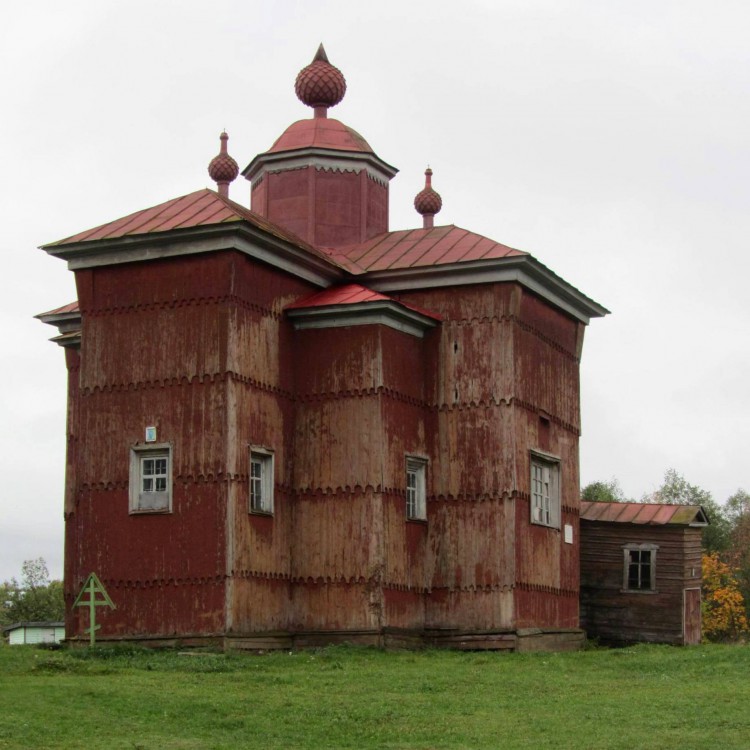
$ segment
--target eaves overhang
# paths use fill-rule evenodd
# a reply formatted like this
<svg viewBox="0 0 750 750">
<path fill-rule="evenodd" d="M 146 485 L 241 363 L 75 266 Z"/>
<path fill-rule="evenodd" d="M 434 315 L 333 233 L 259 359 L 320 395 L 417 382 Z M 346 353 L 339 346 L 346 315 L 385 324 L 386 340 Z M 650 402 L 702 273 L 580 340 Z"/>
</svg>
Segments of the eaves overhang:
<svg viewBox="0 0 750 750">
<path fill-rule="evenodd" d="M 382 300 L 374 302 L 320 306 L 309 308 L 301 308 L 287 309 L 286 313 L 297 330 L 331 328 L 378 324 L 387 326 L 422 339 L 426 332 L 438 324 L 439 320 L 389 300 Z"/>
<path fill-rule="evenodd" d="M 71 310 L 65 309 L 74 305 L 69 305 L 61 309 L 35 315 L 34 317 L 44 323 L 56 327 L 58 330 L 59 334 L 49 340 L 65 348 L 80 348 L 81 340 L 81 314 L 75 302 L 75 309 Z"/>
<path fill-rule="evenodd" d="M 431 266 L 404 268 L 367 272 L 356 278 L 361 283 L 380 292 L 395 292 L 429 288 L 488 283 L 509 282 L 518 283 L 585 324 L 589 323 L 591 318 L 606 316 L 610 311 L 578 290 L 530 255 L 519 255 L 500 258 Z"/>
<path fill-rule="evenodd" d="M 298 169 L 311 166 L 322 170 L 360 171 L 364 166 L 372 178 L 385 183 L 398 173 L 398 169 L 380 159 L 374 152 L 349 151 L 314 147 L 308 147 L 289 151 L 267 152 L 257 155 L 241 173 L 247 180 L 256 180 L 266 173 Z"/>
<path fill-rule="evenodd" d="M 61 334 L 68 333 L 72 331 L 79 330 L 81 325 L 81 315 L 79 310 L 74 311 L 41 313 L 33 316 L 42 322 L 57 327 Z"/>
<path fill-rule="evenodd" d="M 345 272 L 338 264 L 284 239 L 270 234 L 245 222 L 237 221 L 219 224 L 82 242 L 41 246 L 47 253 L 67 261 L 70 271 L 126 263 L 148 261 L 202 253 L 235 250 L 324 288 L 341 279 Z"/>
</svg>

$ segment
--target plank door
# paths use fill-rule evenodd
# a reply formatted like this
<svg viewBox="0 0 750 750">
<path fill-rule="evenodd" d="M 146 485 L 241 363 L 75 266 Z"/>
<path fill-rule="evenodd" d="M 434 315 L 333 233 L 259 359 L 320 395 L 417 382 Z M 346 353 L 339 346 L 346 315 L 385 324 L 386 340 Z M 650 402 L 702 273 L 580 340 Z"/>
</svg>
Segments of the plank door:
<svg viewBox="0 0 750 750">
<path fill-rule="evenodd" d="M 700 588 L 684 589 L 683 633 L 683 644 L 688 645 L 700 644 L 701 639 L 701 592 Z"/>
</svg>

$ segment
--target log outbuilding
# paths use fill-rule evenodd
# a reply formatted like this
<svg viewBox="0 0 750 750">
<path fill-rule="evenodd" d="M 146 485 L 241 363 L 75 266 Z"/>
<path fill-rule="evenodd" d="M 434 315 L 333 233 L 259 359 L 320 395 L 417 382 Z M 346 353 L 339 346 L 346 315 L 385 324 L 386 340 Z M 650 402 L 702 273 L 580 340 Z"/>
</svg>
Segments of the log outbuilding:
<svg viewBox="0 0 750 750">
<path fill-rule="evenodd" d="M 687 644 L 699 643 L 701 636 L 701 542 L 702 530 L 709 522 L 701 506 L 657 504 L 593 502 L 581 501 L 581 626 L 590 638 L 613 644 L 640 642 Z"/>
</svg>

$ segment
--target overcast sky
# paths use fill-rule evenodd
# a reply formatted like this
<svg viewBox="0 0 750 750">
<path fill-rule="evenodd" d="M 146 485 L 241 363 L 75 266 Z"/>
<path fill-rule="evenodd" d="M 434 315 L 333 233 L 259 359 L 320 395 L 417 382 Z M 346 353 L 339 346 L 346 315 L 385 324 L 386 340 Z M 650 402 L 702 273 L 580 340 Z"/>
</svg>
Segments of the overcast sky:
<svg viewBox="0 0 750 750">
<path fill-rule="evenodd" d="M 63 350 L 46 340 L 56 332 L 32 316 L 76 299 L 73 277 L 63 263 L 35 247 L 206 186 L 214 187 L 205 173 L 223 127 L 230 133 L 229 151 L 243 167 L 295 120 L 310 116 L 292 91 L 296 72 L 311 60 L 320 41 L 348 81 L 346 99 L 329 113 L 362 133 L 380 157 L 401 170 L 391 184 L 391 230 L 420 225 L 412 204 L 429 162 L 444 205 L 436 224 L 455 223 L 531 254 L 613 312 L 590 323 L 582 355 L 581 483 L 617 477 L 627 495 L 638 498 L 657 487 L 671 466 L 722 502 L 739 487 L 749 489 L 750 367 L 748 282 L 750 223 L 750 5 L 740 1 L 648 0 L 465 0 L 458 2 L 255 1 L 29 0 L 0 8 L 0 163 L 3 167 L 0 299 L 4 386 L 0 392 L 2 490 L 0 494 L 0 580 L 19 575 L 22 560 L 44 556 L 54 577 L 62 576 L 66 374 Z M 232 184 L 231 198 L 249 205 L 249 182 Z"/>
</svg>

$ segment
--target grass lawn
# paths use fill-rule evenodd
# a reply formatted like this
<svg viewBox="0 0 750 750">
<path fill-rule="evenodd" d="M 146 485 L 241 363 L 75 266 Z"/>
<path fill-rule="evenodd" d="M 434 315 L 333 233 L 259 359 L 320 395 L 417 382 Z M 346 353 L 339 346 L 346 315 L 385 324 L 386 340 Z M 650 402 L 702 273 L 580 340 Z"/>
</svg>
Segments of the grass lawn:
<svg viewBox="0 0 750 750">
<path fill-rule="evenodd" d="M 137 749 L 252 748 L 604 748 L 612 750 L 750 748 L 750 646 L 706 646 L 683 648 L 650 646 L 559 654 L 464 653 L 437 651 L 387 653 L 372 649 L 337 647 L 319 651 L 262 655 L 154 652 L 131 649 L 52 651 L 20 647 L 0 647 L 0 748 L 120 748 Z"/>
</svg>

